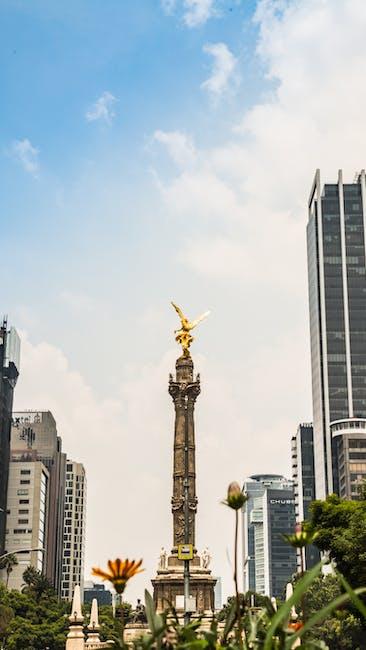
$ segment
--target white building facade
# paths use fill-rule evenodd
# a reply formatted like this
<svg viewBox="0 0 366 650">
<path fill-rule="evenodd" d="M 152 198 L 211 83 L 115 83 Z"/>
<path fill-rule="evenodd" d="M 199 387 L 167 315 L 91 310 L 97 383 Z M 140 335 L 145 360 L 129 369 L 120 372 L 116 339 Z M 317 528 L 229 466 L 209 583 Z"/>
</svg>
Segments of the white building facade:
<svg viewBox="0 0 366 650">
<path fill-rule="evenodd" d="M 49 471 L 40 461 L 30 462 L 20 462 L 12 461 L 9 467 L 8 497 L 7 506 L 7 523 L 5 543 L 6 551 L 11 553 L 29 549 L 29 552 L 17 554 L 18 565 L 14 567 L 9 577 L 8 588 L 20 590 L 24 584 L 23 575 L 25 569 L 31 566 L 44 573 L 44 565 L 47 546 L 47 534 L 49 499 Z M 2 578 L 6 582 L 6 575 L 4 571 Z"/>
<path fill-rule="evenodd" d="M 67 460 L 66 467 L 66 481 L 65 498 L 64 537 L 62 567 L 61 597 L 66 600 L 72 600 L 75 585 L 80 585 L 81 593 L 83 598 L 84 580 L 85 544 L 86 510 L 86 476 L 84 466 L 80 463 Z"/>
</svg>

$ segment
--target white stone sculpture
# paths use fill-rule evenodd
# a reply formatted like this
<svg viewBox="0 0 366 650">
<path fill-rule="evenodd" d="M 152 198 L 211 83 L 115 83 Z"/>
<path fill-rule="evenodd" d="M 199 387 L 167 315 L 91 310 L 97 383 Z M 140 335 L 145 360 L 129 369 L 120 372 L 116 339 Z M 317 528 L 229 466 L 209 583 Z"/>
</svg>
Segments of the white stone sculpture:
<svg viewBox="0 0 366 650">
<path fill-rule="evenodd" d="M 159 569 L 161 569 L 163 570 L 167 568 L 167 553 L 164 547 L 162 547 L 161 550 L 159 558 Z"/>
<path fill-rule="evenodd" d="M 207 547 L 206 546 L 202 554 L 202 567 L 206 570 L 209 566 L 211 560 L 211 556 Z"/>
</svg>

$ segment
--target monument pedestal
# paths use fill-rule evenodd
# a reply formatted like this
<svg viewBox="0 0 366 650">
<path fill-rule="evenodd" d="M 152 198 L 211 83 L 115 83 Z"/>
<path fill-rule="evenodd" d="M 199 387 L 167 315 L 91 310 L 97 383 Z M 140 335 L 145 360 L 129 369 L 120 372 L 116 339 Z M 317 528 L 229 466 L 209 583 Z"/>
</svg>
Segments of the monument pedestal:
<svg viewBox="0 0 366 650">
<path fill-rule="evenodd" d="M 167 558 L 166 567 L 158 569 L 156 577 L 152 581 L 154 589 L 154 601 L 158 612 L 161 612 L 173 606 L 179 614 L 183 613 L 184 579 L 184 562 L 178 559 L 176 552 Z M 212 616 L 215 607 L 214 598 L 214 587 L 216 583 L 216 579 L 211 575 L 211 570 L 201 566 L 201 560 L 197 554 L 190 563 L 190 595 L 195 599 L 196 607 L 196 611 L 191 613 L 194 615 L 207 615 Z"/>
</svg>

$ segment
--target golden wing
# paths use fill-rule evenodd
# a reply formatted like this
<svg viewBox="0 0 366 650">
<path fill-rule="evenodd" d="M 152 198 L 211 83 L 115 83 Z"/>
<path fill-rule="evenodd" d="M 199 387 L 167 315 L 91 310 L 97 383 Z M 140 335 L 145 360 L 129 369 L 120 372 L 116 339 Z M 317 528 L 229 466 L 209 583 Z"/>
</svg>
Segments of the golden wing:
<svg viewBox="0 0 366 650">
<path fill-rule="evenodd" d="M 186 319 L 183 313 L 179 307 L 173 302 L 171 302 L 172 305 L 178 314 L 181 320 Z"/>
<path fill-rule="evenodd" d="M 199 317 L 191 323 L 191 327 L 192 329 L 194 328 L 203 320 L 210 314 L 210 311 L 207 311 L 204 313 Z"/>
</svg>

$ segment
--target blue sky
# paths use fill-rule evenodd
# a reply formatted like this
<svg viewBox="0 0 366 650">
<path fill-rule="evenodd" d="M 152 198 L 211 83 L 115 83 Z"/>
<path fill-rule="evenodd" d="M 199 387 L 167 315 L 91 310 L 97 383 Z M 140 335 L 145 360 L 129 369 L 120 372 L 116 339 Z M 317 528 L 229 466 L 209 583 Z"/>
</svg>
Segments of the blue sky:
<svg viewBox="0 0 366 650">
<path fill-rule="evenodd" d="M 161 286 L 176 269 L 174 254 L 180 234 L 162 212 L 153 173 L 154 168 L 171 174 L 171 161 L 150 141 L 156 129 L 188 131 L 203 146 L 209 145 L 214 134 L 217 143 L 224 139 L 238 111 L 237 97 L 245 94 L 241 91 L 214 105 L 201 85 L 210 73 L 212 59 L 202 50 L 206 44 L 225 41 L 236 56 L 250 62 L 253 83 L 246 87 L 244 103 L 249 102 L 262 90 L 254 73 L 257 68 L 253 54 L 256 28 L 251 21 L 254 3 L 221 2 L 218 16 L 193 29 L 184 24 L 181 6 L 168 16 L 157 1 L 73 2 L 66 8 L 60 3 L 36 2 L 2 2 L 2 29 L 1 50 L 3 62 L 1 80 L 3 91 L 1 172 L 4 189 L 1 200 L 1 211 L 7 245 L 2 262 L 4 270 L 10 265 L 26 271 L 15 274 L 6 296 L 6 310 L 16 316 L 18 326 L 27 328 L 34 338 L 61 339 L 61 344 L 75 354 L 74 331 L 65 329 L 64 321 L 56 335 L 58 322 L 64 318 L 54 303 L 59 293 L 70 288 L 82 294 L 121 293 L 121 299 L 134 301 L 128 276 L 136 274 L 142 282 L 152 280 L 155 301 L 162 298 Z M 109 123 L 102 119 L 88 122 L 84 115 L 106 91 L 114 96 L 113 117 Z M 13 142 L 25 140 L 37 151 L 37 173 L 27 172 L 12 151 Z M 20 312 L 23 307 L 37 318 L 35 325 L 23 321 Z M 196 229 L 192 217 L 184 230 Z M 154 274 L 147 279 L 145 270 L 154 268 Z M 113 195 L 112 206 L 102 206 Z M 101 304 L 101 311 L 108 310 L 108 305 Z M 112 257 L 114 274 L 109 263 Z"/>
<path fill-rule="evenodd" d="M 336 3 L 332 0 L 131 0 L 52 2 L 2 1 L 0 5 L 1 115 L 0 119 L 1 309 L 22 333 L 22 368 L 16 392 L 16 408 L 52 409 L 69 456 L 86 464 L 89 490 L 87 568 L 115 554 L 143 556 L 147 569 L 131 588 L 131 597 L 138 596 L 155 570 L 160 547 L 171 545 L 170 493 L 173 414 L 166 384 L 178 353 L 172 333 L 178 322 L 169 302 L 173 299 L 193 317 L 210 308 L 211 316 L 199 329 L 193 348 L 196 369 L 202 373 L 202 394 L 197 403 L 198 547 L 211 546 L 214 573 L 224 577 L 224 594 L 231 591 L 231 569 L 227 559 L 229 516 L 219 504 L 229 482 L 260 472 L 290 473 L 290 438 L 300 421 L 311 419 L 311 400 L 305 233 L 308 194 L 316 167 L 321 167 L 323 181 L 333 181 L 342 166 L 346 180 L 365 165 L 365 63 L 366 4 L 361 0 Z"/>
</svg>

